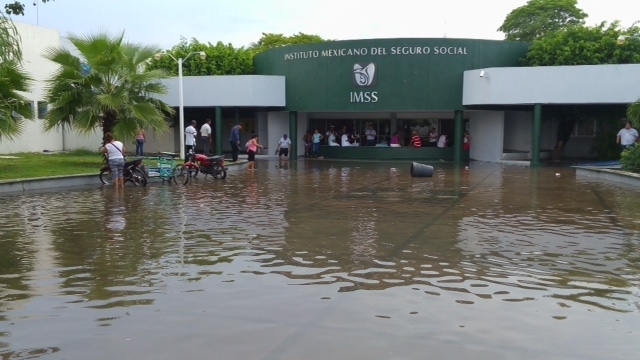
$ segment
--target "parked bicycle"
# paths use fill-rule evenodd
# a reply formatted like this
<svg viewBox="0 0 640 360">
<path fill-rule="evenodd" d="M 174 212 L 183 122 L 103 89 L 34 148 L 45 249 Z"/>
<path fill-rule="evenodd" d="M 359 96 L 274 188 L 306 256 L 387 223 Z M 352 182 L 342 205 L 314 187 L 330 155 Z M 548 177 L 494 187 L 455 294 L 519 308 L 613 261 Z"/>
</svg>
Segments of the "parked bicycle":
<svg viewBox="0 0 640 360">
<path fill-rule="evenodd" d="M 130 182 L 136 186 L 147 186 L 147 179 L 144 173 L 140 168 L 142 165 L 143 158 L 136 158 L 136 159 L 126 162 L 125 163 L 123 172 L 124 182 Z M 99 178 L 103 184 L 112 184 L 113 180 L 111 170 L 108 164 L 106 164 L 100 169 Z"/>
</svg>

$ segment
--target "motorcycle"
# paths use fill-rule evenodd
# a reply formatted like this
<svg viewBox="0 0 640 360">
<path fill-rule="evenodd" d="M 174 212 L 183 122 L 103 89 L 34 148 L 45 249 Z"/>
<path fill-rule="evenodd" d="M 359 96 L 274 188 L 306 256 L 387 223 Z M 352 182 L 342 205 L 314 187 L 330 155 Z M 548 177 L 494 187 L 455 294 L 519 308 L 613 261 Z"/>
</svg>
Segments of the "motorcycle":
<svg viewBox="0 0 640 360">
<path fill-rule="evenodd" d="M 200 154 L 195 154 L 195 162 L 198 164 L 199 172 L 205 174 L 205 180 L 206 176 L 210 175 L 214 178 L 219 179 L 225 179 L 227 175 L 227 171 L 228 169 L 225 165 L 224 155 L 214 156 L 208 157 L 204 155 Z M 196 173 L 194 177 L 198 174 Z"/>
<path fill-rule="evenodd" d="M 201 154 L 196 154 L 191 150 L 189 150 L 188 157 L 188 161 L 182 165 L 182 169 L 179 173 L 186 175 L 183 183 L 186 184 L 189 177 L 195 177 L 200 173 L 205 174 L 205 179 L 209 175 L 216 179 L 226 179 L 228 167 L 225 166 L 225 159 L 224 155 L 214 156 L 208 157 Z"/>
<path fill-rule="evenodd" d="M 123 173 L 124 181 L 125 183 L 129 181 L 134 184 L 134 186 L 147 186 L 147 179 L 143 172 L 140 168 L 142 165 L 143 158 L 137 158 L 131 161 L 125 162 Z M 100 169 L 99 177 L 102 183 L 106 185 L 112 183 L 113 181 L 111 170 L 108 163 Z"/>
</svg>

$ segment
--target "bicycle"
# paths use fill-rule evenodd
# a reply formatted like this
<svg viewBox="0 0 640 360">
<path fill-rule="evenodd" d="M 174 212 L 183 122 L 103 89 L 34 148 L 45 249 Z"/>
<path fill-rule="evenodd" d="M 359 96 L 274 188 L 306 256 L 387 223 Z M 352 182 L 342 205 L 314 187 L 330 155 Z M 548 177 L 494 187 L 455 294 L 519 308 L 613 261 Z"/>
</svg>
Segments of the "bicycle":
<svg viewBox="0 0 640 360">
<path fill-rule="evenodd" d="M 156 177 L 161 179 L 163 183 L 165 182 L 177 184 L 179 180 L 182 182 L 181 175 L 177 170 L 183 164 L 177 165 L 175 160 L 178 155 L 174 153 L 166 152 L 159 152 L 160 156 L 146 158 L 149 160 L 157 160 L 157 167 L 145 167 L 145 171 L 147 178 L 152 178 Z"/>
</svg>

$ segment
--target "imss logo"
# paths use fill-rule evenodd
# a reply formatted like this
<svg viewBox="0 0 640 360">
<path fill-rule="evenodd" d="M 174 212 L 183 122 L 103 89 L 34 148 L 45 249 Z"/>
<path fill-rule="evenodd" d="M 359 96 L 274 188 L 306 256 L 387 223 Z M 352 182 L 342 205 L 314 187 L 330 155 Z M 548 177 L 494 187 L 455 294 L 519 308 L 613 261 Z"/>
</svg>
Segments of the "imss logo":
<svg viewBox="0 0 640 360">
<path fill-rule="evenodd" d="M 373 87 L 377 85 L 377 69 L 375 63 L 357 63 L 353 65 L 353 85 L 359 87 Z M 352 91 L 350 94 L 350 103 L 374 103 L 378 101 L 378 91 Z"/>
<path fill-rule="evenodd" d="M 377 82 L 376 63 L 361 64 L 363 63 L 356 63 L 353 67 L 353 77 L 354 85 L 362 87 L 371 87 L 376 86 Z"/>
</svg>

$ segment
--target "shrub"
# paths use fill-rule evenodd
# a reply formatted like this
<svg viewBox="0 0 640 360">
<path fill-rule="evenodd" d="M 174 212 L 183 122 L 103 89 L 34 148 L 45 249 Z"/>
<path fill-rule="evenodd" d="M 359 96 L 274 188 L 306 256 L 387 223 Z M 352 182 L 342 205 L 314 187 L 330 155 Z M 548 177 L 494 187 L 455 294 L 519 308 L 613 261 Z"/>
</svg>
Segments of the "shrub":
<svg viewBox="0 0 640 360">
<path fill-rule="evenodd" d="M 621 153 L 621 157 L 620 161 L 622 166 L 622 170 L 629 171 L 636 173 L 640 173 L 640 146 L 631 146 L 626 149 Z"/>
</svg>

